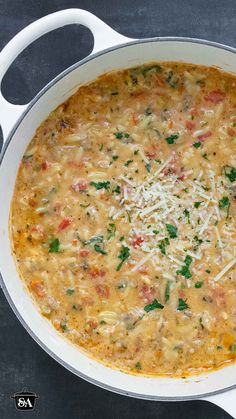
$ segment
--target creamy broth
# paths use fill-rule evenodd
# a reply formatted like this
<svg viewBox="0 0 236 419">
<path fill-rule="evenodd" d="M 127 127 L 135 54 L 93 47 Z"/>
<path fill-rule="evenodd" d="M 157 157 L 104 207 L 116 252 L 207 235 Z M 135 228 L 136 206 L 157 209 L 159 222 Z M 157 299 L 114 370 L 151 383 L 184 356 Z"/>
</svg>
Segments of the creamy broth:
<svg viewBox="0 0 236 419">
<path fill-rule="evenodd" d="M 213 68 L 176 63 L 153 63 L 149 65 L 104 75 L 88 85 L 80 87 L 76 94 L 50 114 L 47 120 L 38 128 L 21 161 L 13 197 L 10 226 L 13 249 L 18 270 L 43 315 L 50 319 L 54 327 L 91 356 L 111 367 L 131 373 L 151 375 L 185 376 L 220 367 L 235 359 L 236 351 L 236 223 L 236 112 L 235 77 Z"/>
</svg>

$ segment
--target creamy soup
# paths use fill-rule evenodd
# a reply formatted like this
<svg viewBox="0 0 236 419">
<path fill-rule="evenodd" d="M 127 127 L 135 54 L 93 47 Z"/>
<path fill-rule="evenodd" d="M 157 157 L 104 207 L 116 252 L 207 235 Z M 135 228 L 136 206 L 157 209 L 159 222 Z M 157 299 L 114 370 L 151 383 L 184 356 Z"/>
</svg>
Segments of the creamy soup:
<svg viewBox="0 0 236 419">
<path fill-rule="evenodd" d="M 22 159 L 16 181 L 10 224 L 13 249 L 18 270 L 42 314 L 48 318 L 56 329 L 90 356 L 107 365 L 131 373 L 154 375 L 185 376 L 220 367 L 234 360 L 236 355 L 236 221 L 236 78 L 213 68 L 176 63 L 153 63 L 148 65 L 107 74 L 80 88 L 69 100 L 52 112 L 37 130 Z"/>
</svg>

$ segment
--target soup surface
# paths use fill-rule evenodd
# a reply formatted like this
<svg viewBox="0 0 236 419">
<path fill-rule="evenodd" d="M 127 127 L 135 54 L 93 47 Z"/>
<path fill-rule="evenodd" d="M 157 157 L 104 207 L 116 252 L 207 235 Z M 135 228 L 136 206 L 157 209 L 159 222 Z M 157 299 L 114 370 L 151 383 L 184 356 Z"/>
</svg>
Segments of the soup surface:
<svg viewBox="0 0 236 419">
<path fill-rule="evenodd" d="M 236 222 L 236 78 L 216 69 L 177 63 L 153 63 L 149 65 L 104 75 L 88 85 L 80 87 L 76 94 L 55 110 L 37 130 L 22 159 L 15 186 L 10 224 L 13 247 L 18 270 L 41 311 L 61 333 L 93 357 L 109 366 L 131 373 L 158 375 L 184 376 L 216 368 L 234 360 L 236 355 Z"/>
</svg>

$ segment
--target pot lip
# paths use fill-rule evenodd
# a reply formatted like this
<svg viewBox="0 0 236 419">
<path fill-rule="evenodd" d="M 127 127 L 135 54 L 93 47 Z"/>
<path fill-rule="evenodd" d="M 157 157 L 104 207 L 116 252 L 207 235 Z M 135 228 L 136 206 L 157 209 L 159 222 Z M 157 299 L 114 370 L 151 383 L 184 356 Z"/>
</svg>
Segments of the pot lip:
<svg viewBox="0 0 236 419">
<path fill-rule="evenodd" d="M 236 388 L 236 382 L 234 385 L 210 392 L 209 392 L 187 396 L 168 396 L 148 395 L 131 391 L 126 391 L 104 383 L 82 373 L 66 362 L 54 352 L 35 334 L 19 312 L 12 299 L 0 272 L 0 280 L 2 289 L 7 300 L 11 308 L 20 322 L 29 334 L 44 351 L 65 368 L 86 381 L 106 390 L 119 394 L 135 398 L 154 401 L 182 401 L 202 399 L 226 392 Z M 232 47 L 216 42 L 203 39 L 187 37 L 182 37 L 169 36 L 165 37 L 156 37 L 134 40 L 107 48 L 96 53 L 92 54 L 69 67 L 62 72 L 50 82 L 41 90 L 37 94 L 30 102 L 25 110 L 16 122 L 3 145 L 0 157 L 0 168 L 3 161 L 5 154 L 12 139 L 16 131 L 27 114 L 43 95 L 52 87 L 65 76 L 77 68 L 94 59 L 107 53 L 120 49 L 134 45 L 156 42 L 176 42 L 191 43 L 209 46 L 228 51 L 236 54 L 236 48 Z"/>
</svg>

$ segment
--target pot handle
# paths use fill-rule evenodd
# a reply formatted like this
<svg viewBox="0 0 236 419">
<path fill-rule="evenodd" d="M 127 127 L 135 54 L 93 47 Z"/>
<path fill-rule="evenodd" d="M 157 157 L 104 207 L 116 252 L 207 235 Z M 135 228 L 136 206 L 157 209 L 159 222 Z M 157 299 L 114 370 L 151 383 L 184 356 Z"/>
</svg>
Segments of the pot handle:
<svg viewBox="0 0 236 419">
<path fill-rule="evenodd" d="M 0 87 L 3 78 L 10 65 L 21 52 L 31 43 L 43 35 L 57 28 L 71 24 L 80 24 L 89 28 L 93 34 L 94 40 L 94 45 L 91 55 L 103 49 L 130 41 L 131 39 L 124 36 L 115 31 L 109 26 L 93 14 L 85 10 L 79 9 L 67 9 L 47 15 L 32 23 L 17 34 L 2 50 L 0 54 Z M 5 141 L 11 130 L 28 105 L 15 105 L 7 101 L 3 96 L 0 88 L 0 123 L 2 128 L 4 140 Z"/>
<path fill-rule="evenodd" d="M 226 391 L 222 393 L 204 398 L 201 400 L 207 401 L 214 404 L 218 406 L 224 410 L 235 419 L 236 419 L 236 389 L 233 389 L 229 391 Z"/>
</svg>

